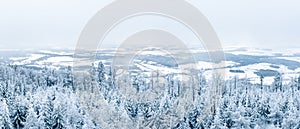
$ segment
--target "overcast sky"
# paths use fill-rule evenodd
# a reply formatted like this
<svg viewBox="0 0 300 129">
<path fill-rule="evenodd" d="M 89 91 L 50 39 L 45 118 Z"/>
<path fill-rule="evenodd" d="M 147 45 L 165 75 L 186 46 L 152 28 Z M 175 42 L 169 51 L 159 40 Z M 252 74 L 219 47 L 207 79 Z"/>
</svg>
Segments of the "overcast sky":
<svg viewBox="0 0 300 129">
<path fill-rule="evenodd" d="M 29 49 L 33 48 L 37 49 L 54 48 L 74 48 L 81 31 L 90 18 L 104 6 L 111 2 L 111 0 L 0 0 L 0 49 Z M 224 47 L 234 45 L 258 47 L 269 48 L 285 48 L 300 47 L 300 2 L 296 0 L 190 0 L 210 21 L 217 33 Z M 165 23 L 170 26 L 165 28 L 176 28 L 176 24 L 168 24 L 166 19 Z"/>
</svg>

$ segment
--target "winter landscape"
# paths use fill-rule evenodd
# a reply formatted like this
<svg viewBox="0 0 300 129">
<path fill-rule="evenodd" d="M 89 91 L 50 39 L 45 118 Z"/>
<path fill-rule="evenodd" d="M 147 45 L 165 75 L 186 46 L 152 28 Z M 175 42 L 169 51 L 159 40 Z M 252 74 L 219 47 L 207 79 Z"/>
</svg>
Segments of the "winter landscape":
<svg viewBox="0 0 300 129">
<path fill-rule="evenodd" d="M 224 68 L 226 72 L 225 80 L 218 80 L 221 87 L 221 95 L 211 114 L 206 114 L 205 106 L 211 91 L 211 87 L 218 78 L 211 76 L 211 62 L 205 58 L 208 54 L 203 50 L 194 50 L 199 67 L 194 75 L 184 80 L 178 79 L 177 66 L 175 61 L 170 56 L 154 52 L 146 52 L 137 56 L 130 68 L 131 74 L 125 79 L 115 79 L 116 73 L 112 68 L 110 60 L 113 56 L 113 50 L 101 51 L 95 62 L 88 67 L 90 72 L 76 76 L 72 69 L 73 56 L 71 50 L 41 50 L 37 51 L 23 50 L 1 50 L 0 84 L 1 112 L 1 128 L 79 128 L 175 128 L 181 129 L 190 128 L 213 128 L 217 129 L 224 128 L 300 128 L 300 98 L 300 53 L 284 52 L 276 52 L 267 49 L 249 48 L 240 48 L 229 48 L 224 51 L 226 59 Z M 132 89 L 126 89 L 132 96 L 146 93 L 145 98 L 158 87 L 161 93 L 155 93 L 155 97 L 150 100 L 136 99 L 121 94 L 127 92 L 121 87 L 125 85 L 131 85 Z M 182 101 L 193 103 L 191 107 L 179 107 Z M 192 95 L 193 100 L 180 100 L 186 93 Z M 183 92 L 185 86 L 193 87 L 190 92 Z M 108 116 L 106 112 L 114 112 L 115 116 Z M 200 117 L 205 114 L 205 118 Z"/>
<path fill-rule="evenodd" d="M 227 0 L 223 1 L 217 0 L 87 0 L 0 0 L 0 129 L 300 129 L 300 14 L 299 1 L 293 0 Z"/>
</svg>

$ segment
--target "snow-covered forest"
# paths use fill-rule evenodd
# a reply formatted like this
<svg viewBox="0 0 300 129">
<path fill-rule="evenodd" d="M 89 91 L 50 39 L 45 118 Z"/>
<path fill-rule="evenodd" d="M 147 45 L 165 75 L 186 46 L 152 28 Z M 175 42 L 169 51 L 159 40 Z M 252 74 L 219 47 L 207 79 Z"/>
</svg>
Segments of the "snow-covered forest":
<svg viewBox="0 0 300 129">
<path fill-rule="evenodd" d="M 205 78 L 201 71 L 195 76 L 184 82 L 176 79 L 172 74 L 164 76 L 163 79 L 158 79 L 159 72 L 155 73 L 152 77 L 146 77 L 142 73 L 131 78 L 117 79 L 114 76 L 114 71 L 108 66 L 104 66 L 101 62 L 90 69 L 88 73 L 78 75 L 74 75 L 71 67 L 62 68 L 57 70 L 47 68 L 37 69 L 27 68 L 23 66 L 9 65 L 0 65 L 0 127 L 3 129 L 9 129 L 13 128 L 20 129 L 70 129 L 127 128 L 156 128 L 163 129 L 168 128 L 181 129 L 212 128 L 216 129 L 231 128 L 259 129 L 272 128 L 296 129 L 300 128 L 300 77 L 295 77 L 290 83 L 286 84 L 282 83 L 281 75 L 276 76 L 272 85 L 264 85 L 262 77 L 261 84 L 251 84 L 247 78 L 241 78 L 235 77 L 229 80 L 218 80 L 209 78 Z M 129 95 L 141 92 L 146 92 L 154 87 L 165 87 L 162 94 L 149 101 L 142 102 L 142 97 L 139 101 L 129 97 L 122 96 L 124 85 L 129 85 L 134 88 L 129 91 Z M 201 117 L 208 113 L 204 109 L 206 100 L 210 99 L 210 89 L 216 80 L 222 87 L 219 100 L 214 109 L 205 118 Z M 186 113 L 181 113 L 188 108 L 180 107 L 179 101 L 185 86 L 191 86 L 192 90 L 191 94 L 193 99 L 194 106 L 189 109 Z M 116 113 L 121 119 L 112 119 L 118 117 L 109 115 Z"/>
</svg>

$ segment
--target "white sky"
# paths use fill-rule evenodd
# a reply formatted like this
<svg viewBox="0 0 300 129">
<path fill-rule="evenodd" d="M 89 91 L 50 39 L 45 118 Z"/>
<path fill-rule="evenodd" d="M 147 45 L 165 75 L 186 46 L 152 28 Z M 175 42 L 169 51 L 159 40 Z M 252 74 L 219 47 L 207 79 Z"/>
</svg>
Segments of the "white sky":
<svg viewBox="0 0 300 129">
<path fill-rule="evenodd" d="M 74 48 L 81 31 L 90 18 L 99 10 L 112 0 L 0 0 L 0 49 L 29 49 L 34 48 L 38 49 L 53 48 Z M 300 2 L 296 0 L 188 0 L 200 9 L 199 10 L 206 16 L 207 16 L 217 33 L 224 47 L 233 45 L 248 46 L 270 48 L 289 48 L 300 47 Z M 176 28 L 176 25 L 167 23 L 169 21 L 165 20 L 166 28 Z M 135 24 L 133 19 L 132 23 Z"/>
</svg>

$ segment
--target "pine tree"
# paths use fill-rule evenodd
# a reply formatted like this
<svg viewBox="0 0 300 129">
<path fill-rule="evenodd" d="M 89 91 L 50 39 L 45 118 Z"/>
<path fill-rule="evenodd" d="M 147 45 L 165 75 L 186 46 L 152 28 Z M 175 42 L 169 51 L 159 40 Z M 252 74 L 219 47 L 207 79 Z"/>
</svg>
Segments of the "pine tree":
<svg viewBox="0 0 300 129">
<path fill-rule="evenodd" d="M 0 101 L 0 128 L 3 129 L 9 129 L 13 128 L 12 125 L 10 117 L 10 115 L 7 104 L 6 105 L 6 100 L 3 98 L 1 98 Z"/>
<path fill-rule="evenodd" d="M 297 84 L 299 92 L 300 90 L 300 75 L 298 78 L 298 82 L 297 80 L 298 83 Z"/>
<path fill-rule="evenodd" d="M 274 85 L 273 83 L 276 92 L 279 91 L 283 91 L 283 89 L 282 84 L 283 86 L 282 81 L 282 74 L 279 73 L 275 76 L 274 81 Z"/>
<path fill-rule="evenodd" d="M 66 128 L 67 125 L 66 124 L 65 117 L 64 119 L 65 110 L 63 106 L 62 105 L 58 105 L 58 107 L 54 110 L 54 114 L 53 119 L 54 117 L 54 122 L 52 126 L 53 129 L 62 129 Z"/>
<path fill-rule="evenodd" d="M 98 77 L 97 80 L 100 90 L 102 90 L 106 89 L 106 85 L 105 70 L 104 65 L 101 61 L 100 63 L 99 61 L 97 71 L 98 76 L 96 77 Z"/>
<path fill-rule="evenodd" d="M 107 81 L 109 89 L 115 89 L 116 88 L 115 85 L 115 76 L 114 71 L 112 67 L 110 67 L 108 75 L 108 77 Z"/>
<path fill-rule="evenodd" d="M 69 66 L 68 66 L 65 72 L 65 74 L 63 77 L 64 80 L 63 81 L 64 84 L 62 85 L 65 87 L 71 88 L 74 92 L 76 90 L 73 83 L 74 83 L 73 78 L 72 72 L 72 68 Z"/>
<path fill-rule="evenodd" d="M 42 125 L 38 125 L 40 124 L 36 121 L 38 121 L 38 117 L 35 111 L 34 110 L 33 104 L 32 106 L 31 104 L 28 110 L 28 114 L 26 118 L 26 122 L 24 128 L 25 129 L 41 129 L 45 127 Z"/>
<path fill-rule="evenodd" d="M 54 103 L 53 105 L 54 97 L 52 96 L 47 96 L 46 102 L 44 104 L 42 108 L 40 114 L 40 118 L 41 116 L 44 120 L 45 124 L 46 127 L 44 128 L 51 128 L 52 128 L 52 127 L 54 123 L 54 117 L 53 119 L 54 111 Z"/>
<path fill-rule="evenodd" d="M 225 123 L 222 122 L 221 118 L 220 109 L 218 108 L 217 107 L 216 112 L 214 118 L 213 124 L 212 124 L 211 128 L 214 129 L 225 129 L 226 128 Z"/>
<path fill-rule="evenodd" d="M 25 124 L 26 118 L 26 107 L 21 106 L 17 105 L 14 110 L 13 117 L 13 123 L 12 123 L 14 128 L 19 129 L 23 128 Z"/>
</svg>

